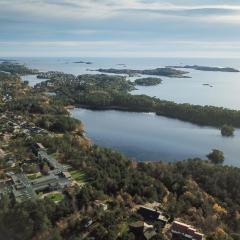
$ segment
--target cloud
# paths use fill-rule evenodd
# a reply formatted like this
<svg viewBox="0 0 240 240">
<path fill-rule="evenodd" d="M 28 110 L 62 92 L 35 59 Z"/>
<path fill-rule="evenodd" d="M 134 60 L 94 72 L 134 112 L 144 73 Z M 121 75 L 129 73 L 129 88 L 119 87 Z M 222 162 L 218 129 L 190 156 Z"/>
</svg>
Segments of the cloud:
<svg viewBox="0 0 240 240">
<path fill-rule="evenodd" d="M 122 0 L 118 1 L 114 0 L 89 0 L 85 1 L 73 0 L 10 0 L 2 0 L 0 4 L 2 11 L 17 12 L 38 16 L 44 16 L 48 18 L 61 18 L 61 17 L 73 19 L 100 18 L 100 19 L 109 18 L 121 15 L 125 13 L 134 13 L 142 11 L 147 12 L 150 14 L 153 13 L 164 16 L 169 15 L 173 16 L 174 15 L 178 16 L 182 14 L 186 16 L 189 12 L 193 16 L 198 13 L 205 11 L 205 13 L 210 14 L 225 13 L 223 12 L 233 13 L 240 10 L 240 4 L 201 4 L 201 0 L 196 4 L 178 4 L 182 1 L 162 1 L 152 1 L 130 0 Z"/>
<path fill-rule="evenodd" d="M 238 41 L 240 40 L 240 32 L 236 30 L 240 24 L 240 4 L 232 0 L 0 0 L 0 26 L 1 30 L 0 41 L 0 49 L 2 53 L 21 54 L 31 54 L 31 50 L 36 54 L 68 54 L 87 53 L 95 55 L 105 52 L 110 55 L 110 51 L 120 56 L 128 52 L 134 55 L 148 54 L 155 55 L 162 53 L 185 53 L 214 51 L 233 53 L 233 49 L 240 53 Z"/>
<path fill-rule="evenodd" d="M 27 24 L 32 23 L 52 24 L 57 25 L 61 23 L 75 25 L 79 21 L 83 22 L 90 25 L 96 21 L 105 22 L 103 21 L 117 20 L 119 21 L 128 19 L 129 22 L 134 21 L 140 21 L 138 22 L 157 20 L 159 19 L 163 21 L 206 22 L 206 17 L 208 18 L 207 21 L 212 23 L 219 22 L 229 24 L 240 24 L 240 4 L 234 4 L 230 1 L 220 1 L 180 0 L 176 1 L 172 0 L 119 0 L 120 1 L 112 0 L 28 0 L 0 0 L 0 25 L 7 23 L 17 24 L 23 22 Z"/>
</svg>

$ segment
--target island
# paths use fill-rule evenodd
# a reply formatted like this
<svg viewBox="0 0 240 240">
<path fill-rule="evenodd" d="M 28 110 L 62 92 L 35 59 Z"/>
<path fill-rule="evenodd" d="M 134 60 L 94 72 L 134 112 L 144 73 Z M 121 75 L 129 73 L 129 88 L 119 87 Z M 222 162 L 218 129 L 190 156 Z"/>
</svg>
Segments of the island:
<svg viewBox="0 0 240 240">
<path fill-rule="evenodd" d="M 211 67 L 207 66 L 191 65 L 187 65 L 183 66 L 167 66 L 173 68 L 177 68 L 192 69 L 202 71 L 206 71 L 223 72 L 239 72 L 239 70 L 229 67 Z"/>
<path fill-rule="evenodd" d="M 163 82 L 162 81 L 160 78 L 147 77 L 149 78 L 140 78 L 135 80 L 135 84 L 137 85 L 144 86 L 152 86 L 157 85 Z"/>
<path fill-rule="evenodd" d="M 92 62 L 86 61 L 77 61 L 75 62 L 72 63 L 86 64 L 88 65 L 92 64 Z"/>
<path fill-rule="evenodd" d="M 239 239 L 240 179 L 240 168 L 222 165 L 225 156 L 217 149 L 209 156 L 210 161 L 196 158 L 183 161 L 168 163 L 163 161 L 149 162 L 134 161 L 116 151 L 93 144 L 84 135 L 84 128 L 81 122 L 72 118 L 65 108 L 67 103 L 87 103 L 92 106 L 100 100 L 103 107 L 108 101 L 119 106 L 130 105 L 133 109 L 142 106 L 155 109 L 160 102 L 144 96 L 132 96 L 126 93 L 134 87 L 132 83 L 120 76 L 90 75 L 82 75 L 71 81 L 53 78 L 44 82 L 34 89 L 24 83 L 18 74 L 7 74 L 0 71 L 0 139 L 1 143 L 0 150 L 0 233 L 1 239 L 106 239 L 120 240 L 127 239 L 152 239 L 184 239 L 187 233 L 189 238 L 202 240 Z M 223 111 L 226 118 L 232 119 L 232 113 L 225 114 L 224 109 L 201 109 L 189 105 L 181 110 L 178 106 L 174 107 L 167 102 L 160 103 L 169 107 L 167 111 L 184 114 L 189 117 L 194 117 L 193 111 L 199 111 L 200 116 L 206 118 L 210 115 L 222 120 L 217 113 Z M 57 96 L 47 96 L 44 90 L 50 87 L 57 90 Z"/>
<path fill-rule="evenodd" d="M 227 125 L 226 124 L 221 127 L 221 132 L 222 136 L 229 137 L 234 136 L 234 132 L 235 130 L 233 126 Z"/>
<path fill-rule="evenodd" d="M 205 84 L 201 84 L 204 86 L 213 87 L 213 85 L 207 83 L 203 83 Z"/>
<path fill-rule="evenodd" d="M 108 69 L 102 69 L 102 68 L 95 70 L 104 73 L 123 74 L 130 75 L 128 76 L 133 76 L 137 74 L 144 75 L 151 75 L 168 77 L 177 78 L 189 78 L 191 77 L 185 75 L 189 73 L 188 72 L 174 69 L 175 68 L 164 67 L 166 68 L 161 68 L 142 70 L 123 69 L 116 69 L 112 68 Z"/>
</svg>

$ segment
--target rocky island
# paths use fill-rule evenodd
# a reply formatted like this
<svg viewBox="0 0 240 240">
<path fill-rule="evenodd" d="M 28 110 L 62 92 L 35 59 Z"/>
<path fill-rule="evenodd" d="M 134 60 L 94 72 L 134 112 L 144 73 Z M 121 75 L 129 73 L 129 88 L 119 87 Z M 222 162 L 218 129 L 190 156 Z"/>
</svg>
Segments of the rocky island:
<svg viewBox="0 0 240 240">
<path fill-rule="evenodd" d="M 175 68 L 166 67 L 165 68 L 161 68 L 142 70 L 124 69 L 116 69 L 112 68 L 108 69 L 98 69 L 97 71 L 104 73 L 122 74 L 126 74 L 130 76 L 133 76 L 138 74 L 145 75 L 151 75 L 168 77 L 179 78 L 189 78 L 191 77 L 185 75 L 189 73 L 188 72 L 174 69 Z"/>
<path fill-rule="evenodd" d="M 75 63 L 84 64 L 88 64 L 88 65 L 92 64 L 92 62 L 86 61 L 75 61 L 77 62 L 72 62 Z"/>
<path fill-rule="evenodd" d="M 207 66 L 191 65 L 187 65 L 183 66 L 167 66 L 173 68 L 177 68 L 192 69 L 202 71 L 207 71 L 224 72 L 239 72 L 239 70 L 229 67 L 211 67 Z"/>
<path fill-rule="evenodd" d="M 213 86 L 213 85 L 206 83 L 205 83 L 201 85 L 206 86 L 207 86 L 212 88 Z"/>
<path fill-rule="evenodd" d="M 135 80 L 135 84 L 137 85 L 144 86 L 154 86 L 159 84 L 162 83 L 162 80 L 159 78 L 147 77 L 149 78 L 140 78 Z"/>
</svg>

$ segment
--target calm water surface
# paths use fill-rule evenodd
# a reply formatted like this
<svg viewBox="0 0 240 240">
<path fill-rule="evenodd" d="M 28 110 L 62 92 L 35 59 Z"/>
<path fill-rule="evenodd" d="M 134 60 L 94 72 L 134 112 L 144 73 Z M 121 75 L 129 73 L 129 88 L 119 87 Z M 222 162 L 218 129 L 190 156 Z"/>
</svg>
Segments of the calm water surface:
<svg viewBox="0 0 240 240">
<path fill-rule="evenodd" d="M 87 135 L 92 139 L 94 143 L 119 150 L 131 157 L 141 160 L 158 160 L 173 161 L 180 160 L 192 157 L 199 157 L 204 158 L 214 148 L 224 151 L 226 159 L 226 164 L 240 166 L 239 148 L 240 144 L 240 130 L 237 130 L 233 138 L 228 138 L 222 137 L 218 129 L 207 127 L 202 127 L 176 120 L 158 116 L 150 113 L 135 113 L 115 111 L 95 111 L 83 109 L 75 109 L 71 111 L 72 116 L 81 120 L 84 124 Z"/>
</svg>

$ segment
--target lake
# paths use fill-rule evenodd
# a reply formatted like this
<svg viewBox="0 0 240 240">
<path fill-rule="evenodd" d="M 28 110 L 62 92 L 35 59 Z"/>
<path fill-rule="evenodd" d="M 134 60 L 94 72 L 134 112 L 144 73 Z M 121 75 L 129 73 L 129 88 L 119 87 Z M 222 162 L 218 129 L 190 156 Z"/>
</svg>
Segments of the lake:
<svg viewBox="0 0 240 240">
<path fill-rule="evenodd" d="M 128 156 L 140 160 L 157 160 L 172 161 L 181 160 L 189 158 L 199 157 L 204 159 L 211 150 L 215 148 L 224 151 L 226 159 L 224 163 L 232 165 L 240 166 L 239 150 L 240 140 L 240 130 L 235 131 L 235 136 L 230 138 L 222 137 L 219 129 L 208 127 L 202 127 L 177 120 L 159 116 L 152 113 L 139 113 L 123 112 L 111 110 L 103 111 L 95 111 L 84 109 L 76 109 L 70 111 L 73 117 L 81 120 L 84 124 L 87 135 L 94 143 L 102 146 L 109 147 L 119 150 Z"/>
</svg>

